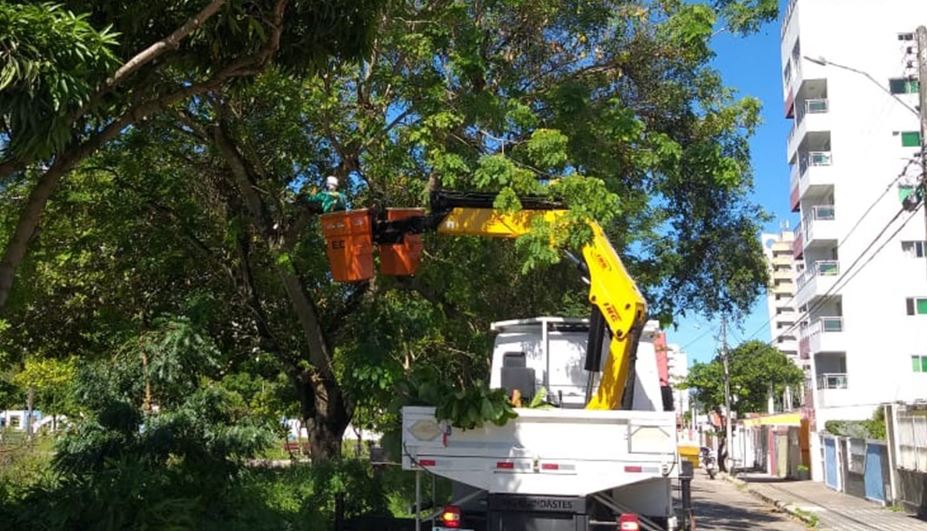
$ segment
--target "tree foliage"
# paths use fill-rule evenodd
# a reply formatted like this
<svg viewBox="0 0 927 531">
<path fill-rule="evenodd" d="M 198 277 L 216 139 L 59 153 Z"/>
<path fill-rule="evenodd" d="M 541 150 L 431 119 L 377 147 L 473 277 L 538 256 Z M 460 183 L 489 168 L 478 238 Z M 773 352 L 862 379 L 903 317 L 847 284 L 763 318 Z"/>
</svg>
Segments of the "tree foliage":
<svg viewBox="0 0 927 531">
<path fill-rule="evenodd" d="M 158 97 L 156 110 L 91 151 L 59 187 L 8 305 L 1 349 L 16 364 L 32 355 L 124 360 L 136 376 L 130 396 L 145 402 L 147 379 L 152 403 L 182 408 L 169 397 L 194 396 L 206 383 L 225 382 L 267 414 L 295 413 L 309 426 L 318 456 L 338 455 L 342 433 L 352 418 L 379 429 L 396 422 L 396 407 L 415 398 L 423 381 L 441 385 L 429 393 L 439 404 L 465 403 L 464 425 L 507 416 L 506 405 L 484 391 L 466 391 L 487 378 L 491 321 L 544 314 L 588 316 L 585 288 L 571 264 L 560 261 L 557 247 L 576 248 L 590 237 L 584 220 L 596 219 L 606 231 L 649 299 L 651 314 L 668 322 L 683 312 L 713 313 L 747 308 L 765 284 L 766 269 L 758 240 L 757 207 L 747 200 L 752 186 L 747 139 L 758 121 L 758 101 L 735 96 L 711 67 L 710 38 L 723 21 L 739 32 L 768 17 L 766 2 L 566 2 L 550 0 L 499 0 L 484 2 L 397 2 L 380 14 L 372 1 L 345 15 L 336 3 L 292 2 L 277 47 L 268 48 L 274 2 L 231 2 L 165 58 L 149 65 L 98 103 L 107 112 L 74 133 L 84 139 L 131 105 L 134 86 L 142 99 L 197 87 L 203 91 L 170 101 Z M 332 284 L 316 215 L 304 202 L 306 191 L 321 186 L 327 174 L 340 177 L 350 205 L 357 207 L 425 206 L 428 193 L 439 188 L 498 192 L 497 208 L 518 210 L 520 193 L 562 198 L 571 211 L 563 224 L 535 226 L 531 234 L 513 243 L 426 235 L 426 260 L 414 279 L 379 278 L 355 285 Z M 66 4 L 100 28 L 112 23 L 121 59 L 182 23 L 202 5 L 183 1 L 175 12 L 154 1 L 129 14 L 112 2 Z M 33 173 L 3 189 L 2 224 L 21 234 L 15 203 L 33 189 Z M 252 64 L 246 79 L 209 83 L 226 66 L 263 50 L 274 58 Z M 362 57 L 358 62 L 325 59 L 337 54 Z M 375 12 L 378 30 L 368 29 Z"/>
<path fill-rule="evenodd" d="M 117 35 L 110 27 L 95 28 L 86 14 L 77 15 L 58 4 L 22 4 L 0 3 L 0 55 L 2 62 L 0 69 L 0 125 L 10 140 L 6 148 L 0 151 L 0 160 L 14 153 L 26 156 L 47 157 L 54 149 L 63 147 L 69 138 L 66 117 L 69 112 L 87 103 L 96 85 L 119 63 L 115 51 Z"/>
<path fill-rule="evenodd" d="M 20 396 L 31 390 L 35 393 L 35 399 L 34 406 L 47 415 L 59 415 L 77 412 L 77 406 L 74 402 L 74 386 L 77 375 L 77 360 L 73 357 L 62 360 L 54 358 L 37 357 L 27 358 L 22 368 L 12 378 L 12 383 L 19 388 Z"/>
<path fill-rule="evenodd" d="M 760 341 L 753 340 L 743 343 L 730 351 L 729 366 L 730 384 L 732 399 L 732 410 L 740 415 L 752 412 L 762 412 L 766 410 L 769 393 L 779 397 L 787 387 L 796 387 L 804 380 L 803 372 L 779 350 Z M 723 364 L 720 355 L 708 363 L 697 362 L 693 365 L 685 382 L 686 387 L 693 390 L 695 400 L 706 410 L 720 410 L 724 404 L 724 375 Z"/>
</svg>

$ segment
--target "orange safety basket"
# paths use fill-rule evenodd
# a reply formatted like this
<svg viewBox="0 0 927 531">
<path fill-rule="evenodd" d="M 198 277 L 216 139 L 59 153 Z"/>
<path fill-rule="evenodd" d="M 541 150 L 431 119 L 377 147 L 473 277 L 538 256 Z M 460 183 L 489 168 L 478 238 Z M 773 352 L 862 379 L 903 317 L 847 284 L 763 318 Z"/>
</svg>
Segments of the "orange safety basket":
<svg viewBox="0 0 927 531">
<path fill-rule="evenodd" d="M 405 234 L 402 244 L 379 244 L 380 260 L 380 271 L 383 275 L 398 276 L 407 276 L 415 274 L 420 263 L 423 246 L 422 234 Z M 394 221 L 414 217 L 421 217 L 425 216 L 425 210 L 420 208 L 388 208 L 386 214 L 387 221 Z"/>
<path fill-rule="evenodd" d="M 338 282 L 356 282 L 369 279 L 374 276 L 373 255 L 373 243 L 371 217 L 369 209 L 360 209 L 325 214 L 320 217 L 323 235 L 326 241 L 326 253 L 329 261 L 333 279 Z"/>
</svg>

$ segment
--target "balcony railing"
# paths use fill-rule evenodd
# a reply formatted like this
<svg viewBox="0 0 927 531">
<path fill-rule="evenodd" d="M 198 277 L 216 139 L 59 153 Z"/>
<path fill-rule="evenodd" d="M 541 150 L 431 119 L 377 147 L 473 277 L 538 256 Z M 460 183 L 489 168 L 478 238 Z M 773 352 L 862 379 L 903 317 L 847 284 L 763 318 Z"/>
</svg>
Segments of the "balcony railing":
<svg viewBox="0 0 927 531">
<path fill-rule="evenodd" d="M 811 212 L 811 219 L 816 220 L 835 220 L 835 209 L 834 205 L 817 205 L 812 207 Z"/>
<path fill-rule="evenodd" d="M 825 373 L 818 376 L 817 385 L 817 389 L 848 389 L 848 379 L 846 373 Z"/>
<path fill-rule="evenodd" d="M 832 157 L 830 151 L 811 151 L 800 155 L 799 159 L 800 171 L 801 175 L 804 175 L 808 168 L 814 166 L 828 166 L 832 165 Z"/>
<path fill-rule="evenodd" d="M 843 325 L 843 321 L 841 316 L 823 316 L 816 319 L 809 324 L 803 323 L 800 329 L 800 334 L 802 338 L 809 338 L 818 334 L 840 333 L 844 330 Z"/>
<path fill-rule="evenodd" d="M 838 261 L 834 260 L 819 260 L 810 264 L 799 276 L 797 280 L 797 283 L 800 288 L 812 278 L 816 276 L 835 276 L 839 274 L 840 270 Z"/>
<path fill-rule="evenodd" d="M 805 241 L 809 242 L 813 240 L 814 228 L 817 221 L 831 221 L 835 220 L 835 210 L 833 205 L 818 205 L 813 207 L 802 220 L 799 226 Z"/>
<path fill-rule="evenodd" d="M 843 332 L 843 321 L 841 316 L 822 316 L 817 321 L 819 324 L 821 332 L 825 333 L 838 332 Z"/>
<path fill-rule="evenodd" d="M 797 105 L 797 114 L 795 122 L 797 124 L 801 122 L 806 114 L 823 114 L 829 112 L 829 104 L 828 99 L 824 98 L 805 99 L 801 105 Z"/>
</svg>

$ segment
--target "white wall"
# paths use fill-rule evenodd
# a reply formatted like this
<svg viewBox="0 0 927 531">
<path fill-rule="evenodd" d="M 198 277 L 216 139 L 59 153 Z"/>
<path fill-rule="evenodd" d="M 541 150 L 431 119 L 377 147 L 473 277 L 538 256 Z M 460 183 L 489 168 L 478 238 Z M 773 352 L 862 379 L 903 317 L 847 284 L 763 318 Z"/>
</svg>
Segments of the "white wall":
<svg viewBox="0 0 927 531">
<path fill-rule="evenodd" d="M 911 365 L 912 354 L 927 354 L 927 316 L 906 316 L 905 297 L 927 295 L 927 260 L 908 258 L 901 251 L 900 240 L 925 240 L 923 210 L 892 241 L 843 288 L 836 291 L 841 297 L 848 389 L 816 391 L 816 424 L 819 431 L 827 420 L 868 418 L 878 403 L 927 397 L 927 374 L 914 374 Z M 799 76 L 793 75 L 792 89 L 796 94 L 801 79 L 827 79 L 828 117 L 834 180 L 834 200 L 841 272 L 845 272 L 900 208 L 897 189 L 891 185 L 909 159 L 917 154 L 917 148 L 902 148 L 897 131 L 917 131 L 917 117 L 865 76 L 832 66 L 820 66 L 802 59 Z M 800 38 L 802 55 L 838 63 L 869 73 L 881 85 L 887 88 L 889 79 L 904 77 L 910 73 L 902 46 L 915 44 L 899 42 L 897 33 L 914 31 L 917 25 L 927 24 L 927 0 L 797 0 L 782 42 L 782 66 L 790 57 L 796 38 Z M 847 239 L 847 233 L 886 188 L 891 188 Z M 917 95 L 900 95 L 913 108 Z M 914 177 L 916 168 L 912 165 L 909 173 Z M 894 233 L 897 223 L 886 234 Z"/>
</svg>

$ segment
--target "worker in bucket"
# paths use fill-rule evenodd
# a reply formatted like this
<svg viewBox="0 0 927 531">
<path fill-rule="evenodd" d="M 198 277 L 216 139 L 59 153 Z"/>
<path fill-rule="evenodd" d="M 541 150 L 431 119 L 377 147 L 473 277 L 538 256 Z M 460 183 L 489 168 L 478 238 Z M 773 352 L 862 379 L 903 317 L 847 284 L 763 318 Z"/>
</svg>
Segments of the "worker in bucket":
<svg viewBox="0 0 927 531">
<path fill-rule="evenodd" d="M 325 190 L 310 194 L 309 201 L 314 203 L 318 203 L 322 212 L 325 213 L 346 210 L 346 202 L 343 194 L 338 191 L 339 181 L 337 177 L 331 175 L 326 178 Z"/>
</svg>

